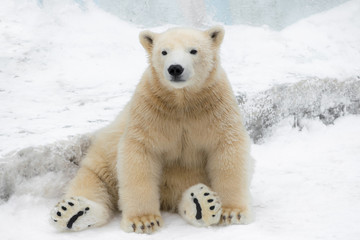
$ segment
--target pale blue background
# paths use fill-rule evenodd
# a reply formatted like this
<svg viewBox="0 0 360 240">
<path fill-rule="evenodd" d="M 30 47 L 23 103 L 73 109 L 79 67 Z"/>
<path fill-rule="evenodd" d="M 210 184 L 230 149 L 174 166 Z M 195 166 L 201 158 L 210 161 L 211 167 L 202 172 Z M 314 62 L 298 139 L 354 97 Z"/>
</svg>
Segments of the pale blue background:
<svg viewBox="0 0 360 240">
<path fill-rule="evenodd" d="M 166 24 L 187 25 L 196 27 L 207 26 L 216 22 L 228 25 L 237 24 L 246 24 L 256 26 L 261 26 L 265 25 L 278 30 L 290 25 L 300 19 L 315 13 L 323 11 L 331 8 L 347 1 L 348 0 L 90 0 L 100 7 L 124 20 L 129 21 L 141 26 L 148 27 L 152 27 Z M 84 7 L 86 0 L 73 0 L 80 5 Z M 47 0 L 37 0 L 40 6 L 46 4 Z M 204 8 L 198 5 L 205 6 Z"/>
</svg>

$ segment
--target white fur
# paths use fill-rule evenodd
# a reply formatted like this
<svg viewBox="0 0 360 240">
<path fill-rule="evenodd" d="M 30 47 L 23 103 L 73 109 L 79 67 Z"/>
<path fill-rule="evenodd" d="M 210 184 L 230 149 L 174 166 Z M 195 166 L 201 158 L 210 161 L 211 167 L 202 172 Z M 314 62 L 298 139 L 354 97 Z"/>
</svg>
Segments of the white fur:
<svg viewBox="0 0 360 240">
<path fill-rule="evenodd" d="M 82 197 L 72 197 L 74 198 L 65 199 L 61 202 L 59 202 L 51 212 L 51 222 L 57 229 L 62 231 L 66 230 L 79 231 L 92 227 L 100 226 L 106 223 L 110 217 L 107 210 L 101 205 L 97 203 Z M 84 213 L 76 219 L 77 220 L 72 224 L 70 229 L 68 224 L 71 218 L 80 212 Z M 62 214 L 59 216 L 58 214 Z"/>
<path fill-rule="evenodd" d="M 208 226 L 219 223 L 222 211 L 221 204 L 220 200 L 217 194 L 204 184 L 198 184 L 191 187 L 184 192 L 180 203 L 178 208 L 179 213 L 185 220 L 194 225 L 199 227 Z M 196 199 L 201 208 L 201 219 L 196 219 L 197 211 L 196 205 L 194 202 L 195 198 Z M 206 196 L 203 194 L 207 194 Z"/>
<path fill-rule="evenodd" d="M 181 48 L 177 48 L 179 49 L 169 49 L 165 51 L 167 51 L 167 55 L 163 56 L 165 60 L 164 63 L 164 68 L 163 73 L 169 84 L 173 87 L 177 89 L 185 87 L 191 85 L 192 81 L 188 81 L 193 77 L 194 73 L 193 62 L 193 58 L 197 56 L 196 55 L 192 55 L 187 49 Z M 184 70 L 180 77 L 182 81 L 180 82 L 176 82 L 172 81 L 173 76 L 169 74 L 168 70 L 171 65 L 178 65 L 183 66 Z"/>
<path fill-rule="evenodd" d="M 198 226 L 207 226 L 213 224 L 235 224 L 248 223 L 250 214 L 249 197 L 249 177 L 251 173 L 250 141 L 242 122 L 240 113 L 235 97 L 219 59 L 219 48 L 224 36 L 223 27 L 214 27 L 205 31 L 176 28 L 160 34 L 147 31 L 140 32 L 139 39 L 149 55 L 149 65 L 142 77 L 131 100 L 115 121 L 97 133 L 77 174 L 69 186 L 66 197 L 79 196 L 76 208 L 62 212 L 61 216 L 57 216 L 64 201 L 56 209 L 52 215 L 59 228 L 65 229 L 71 218 L 80 211 L 84 211 L 70 230 L 81 230 L 89 226 L 98 226 L 108 221 L 110 214 L 119 208 L 122 212 L 121 227 L 126 231 L 142 233 L 152 233 L 162 226 L 161 210 L 175 211 L 180 208 L 183 215 L 189 222 Z M 181 82 L 172 82 L 167 70 L 173 64 L 181 65 L 184 69 Z M 199 205 L 203 211 L 200 219 L 199 214 Z M 211 187 L 214 192 L 204 185 L 196 184 L 203 183 Z M 190 54 L 193 49 L 197 50 L 197 54 Z M 165 50 L 168 54 L 161 54 Z"/>
</svg>

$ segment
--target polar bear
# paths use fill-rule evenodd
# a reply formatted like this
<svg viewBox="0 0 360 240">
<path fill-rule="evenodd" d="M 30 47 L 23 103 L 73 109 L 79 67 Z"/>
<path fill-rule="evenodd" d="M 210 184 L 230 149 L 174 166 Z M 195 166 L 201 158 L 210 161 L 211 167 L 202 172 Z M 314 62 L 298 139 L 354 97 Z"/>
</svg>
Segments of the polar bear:
<svg viewBox="0 0 360 240">
<path fill-rule="evenodd" d="M 51 220 L 58 229 L 76 231 L 105 224 L 118 209 L 122 212 L 121 228 L 127 232 L 152 233 L 162 226 L 161 210 L 165 210 L 177 212 L 188 221 L 197 226 L 208 226 L 214 224 L 247 224 L 251 219 L 249 186 L 252 169 L 252 162 L 249 137 L 244 128 L 238 106 L 226 75 L 220 64 L 219 51 L 224 35 L 224 29 L 219 25 L 205 31 L 183 28 L 174 28 L 161 33 L 146 31 L 139 33 L 140 42 L 147 52 L 149 60 L 149 65 L 142 77 L 132 98 L 113 123 L 97 132 L 76 176 L 70 183 L 63 200 L 57 204 L 51 213 Z"/>
</svg>

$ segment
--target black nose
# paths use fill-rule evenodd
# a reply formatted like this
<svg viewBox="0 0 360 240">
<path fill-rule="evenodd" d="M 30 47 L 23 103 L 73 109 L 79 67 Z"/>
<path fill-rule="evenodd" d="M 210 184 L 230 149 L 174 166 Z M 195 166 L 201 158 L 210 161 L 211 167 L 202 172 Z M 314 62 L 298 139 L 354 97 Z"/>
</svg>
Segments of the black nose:
<svg viewBox="0 0 360 240">
<path fill-rule="evenodd" d="M 168 69 L 169 74 L 175 77 L 179 76 L 183 73 L 184 69 L 181 65 L 171 65 Z"/>
</svg>

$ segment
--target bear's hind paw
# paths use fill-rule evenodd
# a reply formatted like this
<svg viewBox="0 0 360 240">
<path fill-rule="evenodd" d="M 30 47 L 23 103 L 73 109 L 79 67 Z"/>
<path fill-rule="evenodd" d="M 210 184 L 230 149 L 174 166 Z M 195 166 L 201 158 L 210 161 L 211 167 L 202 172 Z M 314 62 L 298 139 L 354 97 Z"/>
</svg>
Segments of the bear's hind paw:
<svg viewBox="0 0 360 240">
<path fill-rule="evenodd" d="M 216 193 L 210 190 L 210 188 L 203 184 L 198 184 L 191 187 L 184 192 L 181 201 L 179 205 L 179 214 L 189 222 L 196 226 L 209 226 L 215 224 L 219 222 L 222 211 L 220 199 Z"/>
<path fill-rule="evenodd" d="M 96 203 L 82 197 L 72 197 L 74 198 L 65 199 L 58 203 L 55 207 L 51 212 L 51 221 L 56 228 L 60 230 L 66 230 L 79 231 L 93 226 L 98 225 L 99 221 L 98 217 L 94 215 L 95 212 L 99 212 L 97 208 L 98 207 Z"/>
</svg>

